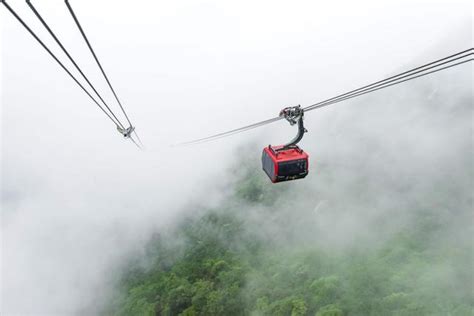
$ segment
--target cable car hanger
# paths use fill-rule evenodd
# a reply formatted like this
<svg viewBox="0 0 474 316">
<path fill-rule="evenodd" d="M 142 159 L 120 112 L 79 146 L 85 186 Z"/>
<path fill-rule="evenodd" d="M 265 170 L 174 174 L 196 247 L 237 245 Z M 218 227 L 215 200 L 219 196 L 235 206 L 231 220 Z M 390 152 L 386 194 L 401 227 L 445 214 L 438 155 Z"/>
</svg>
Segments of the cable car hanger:
<svg viewBox="0 0 474 316">
<path fill-rule="evenodd" d="M 287 107 L 280 111 L 279 116 L 285 118 L 289 122 L 291 126 L 298 124 L 298 132 L 296 136 L 288 143 L 284 145 L 280 150 L 284 150 L 297 147 L 297 143 L 301 141 L 304 135 L 307 131 L 305 127 L 303 122 L 304 114 L 304 110 L 300 105 L 293 107 Z"/>
</svg>

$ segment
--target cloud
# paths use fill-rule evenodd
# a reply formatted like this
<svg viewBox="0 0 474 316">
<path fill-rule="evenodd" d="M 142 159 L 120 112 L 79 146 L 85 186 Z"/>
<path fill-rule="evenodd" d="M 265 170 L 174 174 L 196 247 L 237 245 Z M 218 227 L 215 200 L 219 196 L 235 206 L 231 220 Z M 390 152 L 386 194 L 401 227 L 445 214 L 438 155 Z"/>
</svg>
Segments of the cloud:
<svg viewBox="0 0 474 316">
<path fill-rule="evenodd" d="M 107 120 L 21 27 L 4 9 L 0 10 L 2 25 L 2 211 L 2 313 L 7 315 L 22 314 L 76 314 L 84 308 L 98 303 L 108 290 L 110 274 L 125 255 L 141 247 L 153 232 L 172 225 L 188 211 L 187 204 L 219 201 L 221 187 L 231 182 L 224 173 L 241 159 L 235 148 L 252 140 L 261 146 L 287 139 L 292 130 L 279 123 L 259 130 L 195 147 L 170 149 L 171 144 L 235 127 L 275 115 L 283 107 L 300 103 L 306 105 L 381 77 L 403 65 L 431 60 L 465 48 L 470 32 L 464 31 L 467 2 L 456 2 L 448 7 L 441 3 L 424 6 L 422 1 L 412 4 L 410 14 L 397 0 L 382 6 L 369 2 L 341 10 L 339 5 L 323 5 L 302 1 L 290 6 L 285 2 L 242 2 L 237 5 L 206 1 L 171 4 L 144 1 L 132 6 L 127 1 L 74 3 L 75 10 L 147 148 L 143 153 L 123 140 Z M 324 193 L 328 204 L 352 189 L 359 171 L 373 172 L 374 165 L 395 186 L 400 176 L 407 184 L 413 171 L 430 174 L 444 165 L 436 162 L 457 159 L 456 150 L 463 140 L 453 140 L 446 135 L 464 135 L 464 126 L 441 120 L 445 110 L 439 108 L 432 120 L 426 117 L 425 109 L 417 110 L 417 105 L 427 100 L 419 95 L 412 96 L 410 89 L 424 89 L 422 84 L 378 94 L 366 101 L 342 105 L 312 114 L 307 119 L 309 132 L 304 142 L 315 160 L 310 182 Z M 108 90 L 62 3 L 37 3 L 39 9 L 102 92 Z M 11 4 L 49 45 L 53 43 L 22 2 L 11 0 Z M 342 186 L 324 186 L 336 173 L 319 176 L 319 166 L 324 163 L 344 174 Z M 340 230 L 359 230 L 357 216 L 349 213 L 340 222 Z M 439 78 L 439 85 L 448 82 L 466 81 L 466 69 Z M 440 35 L 455 38 L 448 47 L 438 43 Z M 440 140 L 453 146 L 451 152 L 438 149 Z M 407 108 L 408 116 L 399 116 L 399 103 L 406 103 Z M 428 152 L 436 152 L 439 160 L 421 161 L 428 158 Z M 366 161 L 368 149 L 380 150 Z M 404 170 L 407 161 L 421 162 Z M 297 182 L 294 189 L 304 189 L 305 182 Z M 422 24 L 417 20 L 422 11 L 426 19 Z M 108 92 L 103 95 L 112 103 L 112 96 Z M 465 119 L 461 112 L 454 121 Z M 453 114 L 457 111 L 456 104 L 451 103 Z M 317 199 L 308 202 L 313 209 Z M 398 137 L 382 137 L 384 133 Z M 326 212 L 324 204 L 318 212 Z"/>
</svg>

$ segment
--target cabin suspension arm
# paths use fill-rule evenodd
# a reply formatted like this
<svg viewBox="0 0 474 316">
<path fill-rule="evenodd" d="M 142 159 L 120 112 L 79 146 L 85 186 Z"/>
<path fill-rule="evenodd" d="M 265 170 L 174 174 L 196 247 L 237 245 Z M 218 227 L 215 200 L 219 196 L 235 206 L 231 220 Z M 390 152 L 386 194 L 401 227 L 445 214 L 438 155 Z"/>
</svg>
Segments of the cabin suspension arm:
<svg viewBox="0 0 474 316">
<path fill-rule="evenodd" d="M 279 116 L 284 118 L 292 125 L 298 124 L 298 132 L 294 139 L 289 142 L 282 147 L 282 150 L 297 147 L 297 143 L 300 142 L 303 137 L 305 132 L 308 132 L 304 126 L 303 120 L 304 116 L 304 109 L 299 105 L 297 106 L 284 108 L 280 113 Z"/>
</svg>

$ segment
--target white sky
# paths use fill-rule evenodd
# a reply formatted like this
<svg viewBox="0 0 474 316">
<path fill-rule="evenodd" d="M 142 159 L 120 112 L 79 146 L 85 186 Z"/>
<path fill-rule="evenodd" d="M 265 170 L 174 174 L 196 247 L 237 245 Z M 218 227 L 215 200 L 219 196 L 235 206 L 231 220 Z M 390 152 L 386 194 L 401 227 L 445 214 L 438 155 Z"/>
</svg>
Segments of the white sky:
<svg viewBox="0 0 474 316">
<path fill-rule="evenodd" d="M 205 192 L 213 200 L 212 186 L 227 181 L 221 176 L 234 161 L 235 147 L 252 140 L 263 146 L 289 136 L 282 122 L 254 131 L 193 148 L 170 148 L 170 144 L 197 138 L 275 116 L 282 107 L 299 104 L 305 106 L 417 65 L 472 47 L 471 1 L 420 1 L 176 1 L 70 0 L 72 5 L 128 113 L 147 148 L 143 153 L 123 140 L 109 121 L 8 12 L 0 7 L 1 52 L 2 212 L 2 312 L 6 315 L 31 312 L 67 314 L 77 312 L 81 304 L 78 299 L 101 285 L 101 277 L 113 261 L 138 241 L 147 239 L 147 231 L 173 220 L 181 206 Z M 32 1 L 99 89 L 120 113 L 62 0 Z M 23 1 L 9 0 L 10 4 L 69 67 L 67 61 Z M 308 124 L 317 124 L 318 116 L 313 113 L 307 119 Z M 119 242 L 123 250 L 110 251 Z"/>
</svg>

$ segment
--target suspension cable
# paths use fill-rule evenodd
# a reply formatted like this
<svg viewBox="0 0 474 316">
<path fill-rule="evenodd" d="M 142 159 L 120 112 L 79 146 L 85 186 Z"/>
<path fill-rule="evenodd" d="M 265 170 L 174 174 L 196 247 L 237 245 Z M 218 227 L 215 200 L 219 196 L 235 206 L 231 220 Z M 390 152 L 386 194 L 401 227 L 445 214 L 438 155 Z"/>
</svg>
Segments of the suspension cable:
<svg viewBox="0 0 474 316">
<path fill-rule="evenodd" d="M 1 0 L 0 2 L 4 4 L 7 9 L 23 26 L 48 53 L 74 81 L 92 100 L 107 116 L 118 128 L 117 124 L 114 120 L 110 115 L 95 99 L 84 87 L 74 76 L 54 54 L 41 40 L 31 29 L 19 16 L 8 4 L 5 0 Z"/>
<path fill-rule="evenodd" d="M 130 126 L 132 126 L 132 124 L 121 103 L 104 70 L 101 64 L 86 35 L 83 29 L 68 0 L 65 0 L 65 3 L 78 28 L 82 36 L 90 50 L 94 58 L 104 77 L 116 100 L 120 107 Z"/>
<path fill-rule="evenodd" d="M 439 68 L 405 79 L 378 87 L 375 87 L 369 90 L 350 95 L 340 99 L 334 100 L 328 103 L 318 105 L 318 106 L 310 108 L 304 111 L 309 111 L 333 104 L 353 98 L 379 90 L 385 88 L 402 83 L 408 81 L 428 75 L 434 73 L 460 65 L 474 60 L 473 57 L 469 59 L 465 60 Z"/>
<path fill-rule="evenodd" d="M 251 124 L 243 127 L 220 133 L 210 136 L 194 140 L 181 143 L 180 143 L 175 146 L 189 145 L 201 143 L 210 141 L 229 136 L 249 130 L 265 125 L 278 121 L 282 119 L 282 117 L 275 117 L 270 119 Z"/>
<path fill-rule="evenodd" d="M 58 38 L 48 25 L 34 6 L 30 0 L 25 0 L 30 8 L 56 42 L 78 71 L 84 79 L 92 89 L 104 105 L 109 111 L 117 122 L 120 127 L 123 128 L 125 127 L 123 125 L 113 112 L 99 93 L 72 57 Z"/>
<path fill-rule="evenodd" d="M 328 102 L 341 99 L 347 100 L 345 97 L 350 96 L 354 94 L 363 95 L 358 93 L 371 89 L 382 86 L 389 83 L 397 81 L 434 68 L 465 58 L 474 54 L 473 50 L 472 48 L 459 53 L 441 59 L 424 65 L 385 79 L 348 92 L 326 100 L 314 104 L 307 107 L 303 110 L 308 111 L 322 107 Z"/>
<path fill-rule="evenodd" d="M 418 78 L 472 61 L 472 58 L 452 64 L 452 62 L 474 55 L 474 47 L 423 65 L 373 83 L 350 91 L 337 96 L 314 104 L 304 108 L 305 111 L 309 111 L 346 100 L 372 92 L 395 85 Z M 281 120 L 283 117 L 276 117 L 262 121 L 239 128 L 198 139 L 178 144 L 178 146 L 183 145 L 190 145 L 214 140 L 252 129 Z M 439 67 L 444 65 L 448 65 L 440 68 Z"/>
</svg>

